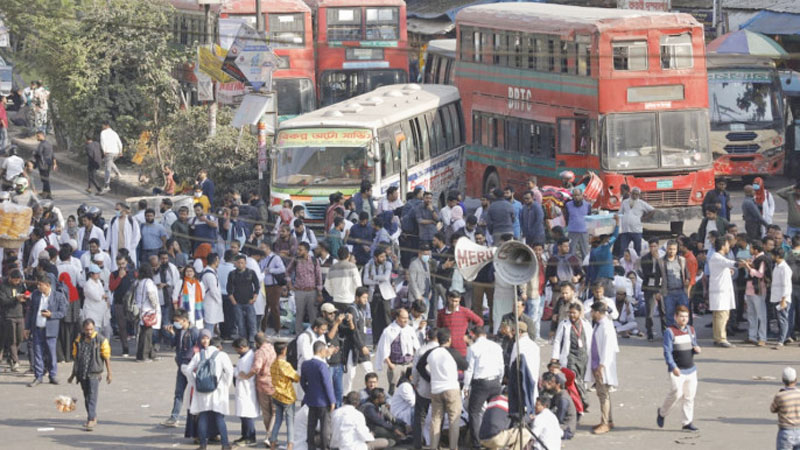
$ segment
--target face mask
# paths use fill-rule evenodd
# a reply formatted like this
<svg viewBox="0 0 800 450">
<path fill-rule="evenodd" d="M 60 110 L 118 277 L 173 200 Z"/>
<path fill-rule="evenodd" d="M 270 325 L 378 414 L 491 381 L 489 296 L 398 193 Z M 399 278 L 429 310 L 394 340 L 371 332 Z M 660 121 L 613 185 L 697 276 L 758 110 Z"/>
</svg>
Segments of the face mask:
<svg viewBox="0 0 800 450">
<path fill-rule="evenodd" d="M 752 185 L 754 190 L 756 190 L 756 191 L 760 189 L 760 185 L 758 184 L 754 184 Z"/>
<path fill-rule="evenodd" d="M 422 254 L 421 259 L 424 263 L 428 263 L 430 259 L 430 255 L 423 255 Z"/>
<path fill-rule="evenodd" d="M 173 328 L 178 330 L 182 329 L 182 326 L 180 322 L 175 321 L 174 323 L 173 321 Z"/>
<path fill-rule="evenodd" d="M 120 211 L 115 211 L 115 217 L 120 217 L 121 213 Z"/>
</svg>

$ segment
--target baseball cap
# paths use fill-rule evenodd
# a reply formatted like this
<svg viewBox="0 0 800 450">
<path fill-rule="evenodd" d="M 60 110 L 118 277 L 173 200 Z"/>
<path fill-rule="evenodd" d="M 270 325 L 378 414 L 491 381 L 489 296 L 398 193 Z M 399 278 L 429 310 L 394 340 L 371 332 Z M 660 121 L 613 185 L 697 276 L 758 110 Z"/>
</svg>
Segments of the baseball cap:
<svg viewBox="0 0 800 450">
<path fill-rule="evenodd" d="M 337 311 L 336 307 L 331 303 L 324 303 L 321 307 L 321 311 L 325 313 L 332 313 Z"/>
<path fill-rule="evenodd" d="M 50 260 L 50 258 L 49 253 L 45 250 L 43 250 L 39 253 L 38 258 L 39 259 Z"/>
<path fill-rule="evenodd" d="M 101 270 L 99 266 L 95 264 L 91 264 L 89 268 L 89 272 L 92 273 L 101 273 Z"/>
</svg>

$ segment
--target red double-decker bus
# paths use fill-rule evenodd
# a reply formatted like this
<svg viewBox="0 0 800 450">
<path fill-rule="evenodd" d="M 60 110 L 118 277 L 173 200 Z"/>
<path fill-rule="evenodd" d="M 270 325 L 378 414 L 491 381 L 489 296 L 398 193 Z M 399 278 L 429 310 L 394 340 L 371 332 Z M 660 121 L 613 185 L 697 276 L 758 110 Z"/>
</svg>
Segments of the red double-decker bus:
<svg viewBox="0 0 800 450">
<path fill-rule="evenodd" d="M 280 59 L 279 68 L 273 73 L 273 90 L 277 92 L 279 118 L 283 119 L 293 117 L 316 109 L 315 82 L 314 37 L 310 8 L 301 0 L 260 0 L 269 45 Z M 256 22 L 255 0 L 232 0 L 223 5 L 220 18 L 242 19 L 255 28 Z"/>
<path fill-rule="evenodd" d="M 534 174 L 541 184 L 559 184 L 559 172 L 569 169 L 579 177 L 592 170 L 605 184 L 595 205 L 610 210 L 619 209 L 622 184 L 641 189 L 643 198 L 657 209 L 659 214 L 652 220 L 678 222 L 698 214 L 705 193 L 713 188 L 714 178 L 709 142 L 708 95 L 703 26 L 688 14 L 577 7 L 538 3 L 501 3 L 467 7 L 457 14 L 456 84 L 461 94 L 467 128 L 467 194 L 474 196 L 505 184 L 521 186 Z"/>
<path fill-rule="evenodd" d="M 319 106 L 326 106 L 373 90 L 380 86 L 407 82 L 408 76 L 408 49 L 406 19 L 406 6 L 404 0 L 305 0 L 314 15 L 315 36 L 317 41 L 316 56 L 317 92 Z"/>
</svg>

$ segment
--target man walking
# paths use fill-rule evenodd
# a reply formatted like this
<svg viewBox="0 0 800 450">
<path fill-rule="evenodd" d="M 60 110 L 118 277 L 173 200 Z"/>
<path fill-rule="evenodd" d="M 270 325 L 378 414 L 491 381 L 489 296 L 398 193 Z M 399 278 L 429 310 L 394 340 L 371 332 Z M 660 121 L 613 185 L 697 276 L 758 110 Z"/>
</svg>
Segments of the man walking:
<svg viewBox="0 0 800 450">
<path fill-rule="evenodd" d="M 39 197 L 52 199 L 50 180 L 50 171 L 57 171 L 57 162 L 54 156 L 54 152 L 53 145 L 46 138 L 44 131 L 37 131 L 36 138 L 39 143 L 33 155 L 42 181 L 42 191 Z"/>
<path fill-rule="evenodd" d="M 42 383 L 45 370 L 47 368 L 51 384 L 59 384 L 57 377 L 57 361 L 56 346 L 60 321 L 66 314 L 67 306 L 67 300 L 61 292 L 54 289 L 52 277 L 47 274 L 41 274 L 37 281 L 37 289 L 31 296 L 31 303 L 26 316 L 24 338 L 32 338 L 33 355 L 32 362 L 35 379 L 27 387 L 34 387 Z"/>
<path fill-rule="evenodd" d="M 123 150 L 123 146 L 118 134 L 110 126 L 109 121 L 103 121 L 102 126 L 102 130 L 100 136 L 100 144 L 103 154 L 105 166 L 104 191 L 106 192 L 110 191 L 110 183 L 113 171 L 118 179 L 121 175 L 115 163 L 115 159 L 119 157 Z"/>
<path fill-rule="evenodd" d="M 567 226 L 567 230 L 570 241 L 570 250 L 574 254 L 582 261 L 589 252 L 589 239 L 588 228 L 586 218 L 591 212 L 591 206 L 584 198 L 582 188 L 574 188 L 572 192 L 572 199 L 568 201 L 564 204 L 564 216 Z"/>
<path fill-rule="evenodd" d="M 776 394 L 770 407 L 770 412 L 778 414 L 778 425 L 779 429 L 776 441 L 776 449 L 781 450 L 798 448 L 800 444 L 800 391 L 797 387 L 797 375 L 796 370 L 790 367 L 786 367 L 783 371 L 782 376 L 784 387 Z"/>
<path fill-rule="evenodd" d="M 331 375 L 325 359 L 327 351 L 327 345 L 321 341 L 316 341 L 313 345 L 314 358 L 303 362 L 301 369 L 301 386 L 305 394 L 302 403 L 309 408 L 307 427 L 307 442 L 309 450 L 313 450 L 317 448 L 315 440 L 317 425 L 320 424 L 321 446 L 323 450 L 328 450 L 331 434 L 331 415 L 335 407 L 335 401 Z"/>
<path fill-rule="evenodd" d="M 480 447 L 479 437 L 483 412 L 483 405 L 486 401 L 502 392 L 501 384 L 504 373 L 503 349 L 500 345 L 488 339 L 484 326 L 474 326 L 473 331 L 475 339 L 467 351 L 468 368 L 464 373 L 464 389 L 469 398 L 468 409 L 471 442 L 474 448 Z"/>
<path fill-rule="evenodd" d="M 87 187 L 86 192 L 91 193 L 92 186 L 94 186 L 98 195 L 102 194 L 102 189 L 96 179 L 95 174 L 96 170 L 102 166 L 103 160 L 102 150 L 99 143 L 94 140 L 92 134 L 87 134 L 86 139 L 87 173 Z"/>
<path fill-rule="evenodd" d="M 693 425 L 693 408 L 697 385 L 697 369 L 693 359 L 695 354 L 699 354 L 702 350 L 698 345 L 694 328 L 688 325 L 690 312 L 686 305 L 678 305 L 675 311 L 674 318 L 675 323 L 667 328 L 664 334 L 663 346 L 664 356 L 668 369 L 671 387 L 662 407 L 657 410 L 657 425 L 663 429 L 665 418 L 678 403 L 682 403 L 682 430 L 695 432 L 700 430 Z"/>
<path fill-rule="evenodd" d="M 112 376 L 110 364 L 111 349 L 107 338 L 96 331 L 93 319 L 84 319 L 82 326 L 82 334 L 74 340 L 72 352 L 74 360 L 72 373 L 68 380 L 69 383 L 74 379 L 80 384 L 83 392 L 87 411 L 87 421 L 84 426 L 86 431 L 92 431 L 97 423 L 96 409 L 99 391 L 99 386 L 104 366 L 107 373 L 107 383 L 111 384 Z"/>
<path fill-rule="evenodd" d="M 258 332 L 255 337 L 256 350 L 250 372 L 246 374 L 240 373 L 239 377 L 245 380 L 255 376 L 256 378 L 256 392 L 267 437 L 271 435 L 271 424 L 275 410 L 272 401 L 272 395 L 275 394 L 275 388 L 272 381 L 271 367 L 277 357 L 276 353 L 272 344 L 268 342 L 266 337 L 263 332 Z M 265 439 L 264 443 L 269 449 L 270 445 L 269 439 Z"/>
<path fill-rule="evenodd" d="M 191 325 L 187 311 L 183 309 L 177 309 L 174 314 L 173 323 L 166 326 L 166 331 L 173 336 L 173 341 L 175 348 L 175 361 L 177 365 L 177 371 L 174 394 L 173 407 L 169 418 L 160 424 L 165 427 L 177 427 L 178 423 L 178 419 L 183 402 L 184 392 L 188 384 L 188 379 L 182 371 L 181 366 L 190 363 L 194 354 L 194 350 L 199 344 L 199 330 Z"/>
<path fill-rule="evenodd" d="M 735 296 L 732 279 L 732 273 L 737 266 L 736 262 L 727 258 L 730 248 L 728 240 L 722 237 L 715 240 L 713 255 L 708 259 L 709 271 L 709 279 L 708 283 L 709 303 L 713 316 L 712 322 L 714 345 L 726 348 L 735 346 L 727 341 L 726 327 L 731 309 L 735 309 Z"/>
<path fill-rule="evenodd" d="M 690 278 L 685 258 L 678 254 L 678 243 L 674 240 L 669 240 L 666 246 L 667 250 L 664 258 L 658 260 L 659 268 L 661 272 L 661 292 L 657 295 L 659 301 L 663 302 L 667 321 L 667 326 L 674 326 L 674 314 L 678 305 L 683 305 L 688 307 L 688 290 Z"/>
<path fill-rule="evenodd" d="M 613 428 L 613 418 L 611 409 L 610 388 L 618 385 L 616 369 L 616 359 L 619 348 L 613 322 L 607 316 L 607 305 L 599 301 L 591 305 L 592 317 L 595 325 L 592 337 L 590 363 L 591 361 L 591 370 L 586 373 L 585 381 L 595 384 L 601 411 L 601 423 L 592 429 L 593 434 L 605 434 Z"/>
</svg>

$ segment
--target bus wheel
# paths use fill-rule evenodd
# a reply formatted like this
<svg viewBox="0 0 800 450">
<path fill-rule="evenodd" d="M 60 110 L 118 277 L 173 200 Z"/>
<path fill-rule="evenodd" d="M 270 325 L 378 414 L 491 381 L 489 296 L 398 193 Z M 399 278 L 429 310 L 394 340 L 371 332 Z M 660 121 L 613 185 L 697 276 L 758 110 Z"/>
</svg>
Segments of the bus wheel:
<svg viewBox="0 0 800 450">
<path fill-rule="evenodd" d="M 495 189 L 500 187 L 500 177 L 496 171 L 492 170 L 485 176 L 483 190 L 482 194 L 491 193 Z"/>
</svg>

